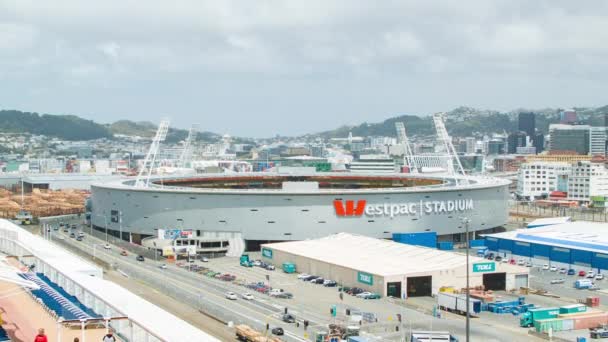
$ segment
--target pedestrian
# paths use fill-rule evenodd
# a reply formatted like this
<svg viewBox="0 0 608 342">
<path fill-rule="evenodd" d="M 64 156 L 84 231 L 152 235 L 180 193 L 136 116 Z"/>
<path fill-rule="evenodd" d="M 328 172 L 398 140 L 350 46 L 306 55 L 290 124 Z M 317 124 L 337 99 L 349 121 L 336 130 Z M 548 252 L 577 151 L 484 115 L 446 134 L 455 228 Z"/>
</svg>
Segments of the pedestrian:
<svg viewBox="0 0 608 342">
<path fill-rule="evenodd" d="M 46 337 L 44 328 L 39 328 L 38 331 L 38 335 L 35 337 L 34 342 L 48 342 L 47 335 Z"/>
<path fill-rule="evenodd" d="M 113 335 L 114 331 L 113 329 L 109 329 L 109 332 L 103 337 L 102 342 L 116 342 L 116 340 L 114 336 Z"/>
</svg>

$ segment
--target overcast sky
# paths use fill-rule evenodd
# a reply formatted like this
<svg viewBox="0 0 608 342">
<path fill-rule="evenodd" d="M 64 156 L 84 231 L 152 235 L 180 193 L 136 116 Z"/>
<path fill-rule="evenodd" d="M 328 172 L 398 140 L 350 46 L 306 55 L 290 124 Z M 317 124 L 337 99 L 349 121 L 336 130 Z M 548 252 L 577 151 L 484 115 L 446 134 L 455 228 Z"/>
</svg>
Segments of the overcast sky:
<svg viewBox="0 0 608 342">
<path fill-rule="evenodd" d="M 347 0 L 207 1 L 125 0 L 81 1 L 56 0 L 50 1 L 0 0 L 0 108 L 50 113 L 74 114 L 106 123 L 120 119 L 157 121 L 168 115 L 175 126 L 185 127 L 198 122 L 203 130 L 253 137 L 322 131 L 346 124 L 377 122 L 399 114 L 426 115 L 463 105 L 504 111 L 525 106 L 534 108 L 607 105 L 608 101 L 608 1 L 429 1 Z"/>
</svg>

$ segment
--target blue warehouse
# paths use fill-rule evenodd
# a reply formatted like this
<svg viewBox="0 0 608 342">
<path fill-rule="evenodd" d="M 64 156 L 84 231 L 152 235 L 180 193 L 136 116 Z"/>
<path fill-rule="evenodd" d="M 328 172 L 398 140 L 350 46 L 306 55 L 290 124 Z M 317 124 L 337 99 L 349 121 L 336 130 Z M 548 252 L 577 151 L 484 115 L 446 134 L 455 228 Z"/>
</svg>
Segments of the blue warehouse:
<svg viewBox="0 0 608 342">
<path fill-rule="evenodd" d="M 570 268 L 575 266 L 598 270 L 608 270 L 608 224 L 594 222 L 579 221 L 575 222 L 568 222 L 536 228 L 520 229 L 513 231 L 495 234 L 484 235 L 485 243 L 489 250 L 502 257 L 518 259 L 523 259 L 535 265 L 542 264 L 547 264 L 558 267 Z"/>
</svg>

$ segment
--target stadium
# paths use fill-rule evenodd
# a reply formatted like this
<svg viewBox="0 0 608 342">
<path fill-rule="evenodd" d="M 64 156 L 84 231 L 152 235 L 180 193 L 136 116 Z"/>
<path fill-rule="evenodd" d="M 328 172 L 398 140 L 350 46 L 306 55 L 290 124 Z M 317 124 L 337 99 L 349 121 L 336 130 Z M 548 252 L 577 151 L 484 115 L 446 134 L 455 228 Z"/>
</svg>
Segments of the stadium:
<svg viewBox="0 0 608 342">
<path fill-rule="evenodd" d="M 507 222 L 508 181 L 494 178 L 457 175 L 452 176 L 425 174 L 382 174 L 321 173 L 299 174 L 265 173 L 238 173 L 234 174 L 206 174 L 191 176 L 152 178 L 147 186 L 138 185 L 134 179 L 93 184 L 88 209 L 92 228 L 137 243 L 155 238 L 154 246 L 160 243 L 167 231 L 178 231 L 191 241 L 177 242 L 221 253 L 233 250 L 235 255 L 245 250 L 258 250 L 261 243 L 318 238 L 336 233 L 345 232 L 380 238 L 391 238 L 394 233 L 434 231 L 443 240 L 459 242 L 464 240 L 463 216 L 470 219 L 470 231 L 490 233 Z"/>
</svg>

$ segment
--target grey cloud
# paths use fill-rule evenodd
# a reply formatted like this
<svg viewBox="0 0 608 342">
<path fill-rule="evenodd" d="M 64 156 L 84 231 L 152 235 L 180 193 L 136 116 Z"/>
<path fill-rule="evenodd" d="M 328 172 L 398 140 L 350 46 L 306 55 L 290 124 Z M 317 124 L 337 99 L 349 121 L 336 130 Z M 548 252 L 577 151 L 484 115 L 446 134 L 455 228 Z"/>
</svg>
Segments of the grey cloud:
<svg viewBox="0 0 608 342">
<path fill-rule="evenodd" d="M 400 113 L 426 114 L 460 105 L 480 106 L 499 109 L 603 104 L 605 96 L 601 86 L 608 75 L 608 6 L 606 2 L 538 1 L 314 1 L 159 1 L 113 1 L 87 2 L 68 0 L 48 2 L 11 0 L 0 2 L 0 80 L 4 85 L 0 97 L 2 107 L 49 112 L 70 112 L 108 121 L 125 117 L 133 119 L 156 119 L 170 114 L 181 127 L 200 121 L 205 129 L 240 135 L 266 136 L 276 133 L 291 134 L 322 130 L 339 124 L 381 120 Z"/>
</svg>

